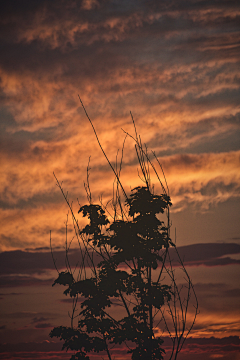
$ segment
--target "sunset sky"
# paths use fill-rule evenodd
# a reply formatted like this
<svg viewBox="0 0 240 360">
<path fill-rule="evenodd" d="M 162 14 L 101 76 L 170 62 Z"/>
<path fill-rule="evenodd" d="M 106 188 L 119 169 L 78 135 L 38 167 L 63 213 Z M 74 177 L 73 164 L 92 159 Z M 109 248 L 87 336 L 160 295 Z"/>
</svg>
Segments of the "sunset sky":
<svg viewBox="0 0 240 360">
<path fill-rule="evenodd" d="M 0 207 L 0 359 L 48 359 L 57 360 L 70 358 L 56 341 L 49 338 L 48 334 L 54 326 L 71 324 L 67 314 L 71 307 L 60 286 L 51 286 L 57 275 L 49 249 L 50 230 L 59 269 L 64 267 L 65 225 L 68 209 L 53 175 L 53 171 L 69 196 L 76 214 L 80 205 L 88 203 L 84 185 L 87 175 L 86 171 L 90 155 L 90 183 L 93 201 L 97 203 L 101 195 L 104 204 L 111 198 L 114 176 L 98 144 L 92 128 L 79 101 L 80 96 L 94 125 L 103 148 L 113 165 L 120 157 L 125 131 L 134 136 L 134 129 L 130 115 L 131 111 L 143 143 L 154 152 L 163 166 L 172 199 L 171 218 L 173 239 L 176 227 L 176 240 L 198 295 L 200 312 L 189 342 L 179 360 L 204 359 L 238 360 L 240 347 L 240 316 L 239 309 L 240 287 L 240 64 L 240 7 L 237 1 L 225 0 L 160 0 L 50 0 L 1 1 L 0 10 Z M 122 176 L 122 181 L 127 191 L 140 184 L 133 140 L 129 137 L 125 141 Z M 121 349 L 116 349 L 116 359 L 123 359 Z"/>
</svg>

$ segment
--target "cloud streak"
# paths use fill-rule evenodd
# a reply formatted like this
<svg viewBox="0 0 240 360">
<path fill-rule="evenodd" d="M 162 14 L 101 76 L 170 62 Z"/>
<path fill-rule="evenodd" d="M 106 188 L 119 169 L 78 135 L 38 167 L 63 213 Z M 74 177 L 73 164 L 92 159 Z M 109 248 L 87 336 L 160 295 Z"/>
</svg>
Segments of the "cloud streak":
<svg viewBox="0 0 240 360">
<path fill-rule="evenodd" d="M 53 261 L 51 253 L 48 251 L 25 251 L 17 250 L 17 251 L 0 252 L 0 271 L 2 275 L 2 280 L 5 284 L 9 279 L 9 284 L 17 285 L 19 279 L 19 284 L 31 285 L 35 278 L 37 284 L 43 282 L 43 284 L 47 284 L 53 279 L 47 280 L 43 280 L 32 277 L 31 274 L 45 275 L 48 270 L 55 270 L 55 265 Z M 202 265 L 207 266 L 234 265 L 240 264 L 240 259 L 231 258 L 231 255 L 236 255 L 240 254 L 240 245 L 236 243 L 203 243 L 178 247 L 178 252 L 186 267 L 187 266 L 198 266 Z M 53 252 L 54 259 L 59 270 L 66 268 L 66 254 L 64 250 L 58 250 Z M 73 249 L 69 251 L 68 256 L 71 266 L 75 267 L 81 260 L 81 252 L 77 249 Z M 173 265 L 180 266 L 177 260 L 177 256 L 174 249 L 170 249 L 170 253 Z M 11 277 L 11 276 L 16 274 L 25 274 L 29 276 L 20 275 Z M 98 258 L 94 260 L 98 263 Z"/>
</svg>

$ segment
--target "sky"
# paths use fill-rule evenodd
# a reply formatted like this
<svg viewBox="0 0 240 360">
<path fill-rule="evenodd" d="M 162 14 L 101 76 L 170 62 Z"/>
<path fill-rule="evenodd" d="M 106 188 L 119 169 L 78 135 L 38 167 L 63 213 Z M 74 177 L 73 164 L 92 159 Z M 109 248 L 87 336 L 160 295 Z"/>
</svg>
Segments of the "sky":
<svg viewBox="0 0 240 360">
<path fill-rule="evenodd" d="M 130 110 L 144 145 L 156 155 L 163 167 L 173 205 L 171 209 L 171 233 L 179 248 L 195 287 L 199 302 L 200 314 L 180 359 L 205 359 L 238 360 L 240 345 L 239 285 L 240 281 L 240 135 L 239 76 L 240 7 L 237 1 L 211 0 L 158 1 L 154 0 L 51 0 L 27 0 L 17 1 L 9 0 L 1 3 L 0 36 L 0 160 L 1 166 L 0 189 L 0 358 L 5 359 L 69 359 L 70 355 L 60 351 L 61 345 L 47 336 L 54 326 L 69 325 L 68 313 L 71 305 L 58 286 L 51 286 L 57 275 L 49 250 L 50 234 L 59 269 L 64 269 L 65 224 L 68 218 L 70 235 L 71 221 L 66 203 L 56 183 L 54 173 L 68 195 L 75 212 L 88 201 L 84 187 L 90 157 L 90 184 L 93 201 L 98 203 L 100 196 L 104 204 L 111 198 L 114 176 L 97 142 L 95 135 L 79 101 L 79 95 L 93 123 L 102 146 L 112 164 L 120 161 L 125 132 L 135 136 Z M 125 142 L 121 180 L 127 192 L 142 183 L 139 178 L 133 140 L 128 136 Z M 121 348 L 116 348 L 116 359 L 125 358 Z M 77 252 L 72 251 L 72 262 L 76 260 Z"/>
</svg>

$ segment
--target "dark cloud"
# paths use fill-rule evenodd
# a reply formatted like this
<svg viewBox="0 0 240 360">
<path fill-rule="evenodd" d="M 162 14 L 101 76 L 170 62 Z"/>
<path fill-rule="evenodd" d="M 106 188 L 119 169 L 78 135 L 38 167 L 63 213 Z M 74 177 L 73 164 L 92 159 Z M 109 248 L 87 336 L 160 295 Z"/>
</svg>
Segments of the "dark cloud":
<svg viewBox="0 0 240 360">
<path fill-rule="evenodd" d="M 193 129 L 189 130 L 189 134 L 187 136 L 188 130 L 186 127 L 186 134 L 184 131 L 184 137 L 188 137 L 186 143 L 182 142 L 183 138 L 182 139 L 183 134 L 158 134 L 148 143 L 152 148 L 161 142 L 166 149 L 165 143 L 174 145 L 165 150 L 157 150 L 156 155 L 160 158 L 175 154 L 192 154 L 211 153 L 215 153 L 235 151 L 239 150 L 239 144 L 240 130 L 233 126 L 233 128 L 227 131 L 218 133 L 216 135 L 210 136 L 208 132 L 210 124 L 202 127 L 200 123 Z M 195 137 L 197 139 L 194 141 L 190 141 Z"/>
<path fill-rule="evenodd" d="M 32 319 L 32 323 L 36 323 L 43 322 L 48 320 L 49 319 L 42 316 L 40 317 L 35 317 Z"/>
<path fill-rule="evenodd" d="M 17 292 L 19 293 L 12 292 L 10 293 L 0 293 L 0 296 L 10 296 L 8 295 L 13 296 L 21 295 L 24 293 Z"/>
<path fill-rule="evenodd" d="M 234 237 L 232 238 L 231 239 L 231 240 L 235 240 L 236 241 L 240 240 L 240 237 Z"/>
<path fill-rule="evenodd" d="M 1 114 L 1 121 L 8 123 L 9 126 L 6 126 L 4 130 L 3 128 L 0 135 L 0 151 L 2 154 L 7 153 L 8 155 L 12 155 L 22 153 L 31 153 L 34 159 L 39 159 L 39 157 L 43 158 L 47 151 L 39 147 L 39 151 L 37 151 L 37 147 L 31 148 L 32 143 L 43 140 L 45 143 L 49 143 L 54 140 L 55 144 L 56 143 L 61 140 L 63 140 L 69 137 L 69 134 L 65 131 L 63 131 L 64 126 L 60 123 L 56 126 L 48 127 L 44 129 L 40 129 L 37 131 L 25 131 L 27 130 L 14 131 L 14 133 L 11 133 L 11 129 L 15 127 L 9 123 L 9 117 Z"/>
<path fill-rule="evenodd" d="M 205 138 L 203 135 L 200 139 L 183 149 L 180 149 L 179 153 L 180 152 L 196 154 L 203 153 L 216 153 L 225 152 L 236 151 L 240 148 L 238 144 L 240 136 L 240 130 L 236 129 L 232 128 L 234 129 L 231 129 L 222 133 L 217 134 L 211 137 L 207 133 Z M 178 152 L 177 148 L 175 152 Z"/>
<path fill-rule="evenodd" d="M 240 260 L 234 259 L 226 255 L 235 254 L 240 254 L 240 245 L 233 243 L 204 243 L 202 244 L 196 244 L 178 247 L 178 252 L 186 267 L 187 266 L 197 266 L 201 265 L 210 266 L 215 266 L 235 264 L 240 264 Z M 170 249 L 172 257 L 176 261 L 172 260 L 174 264 L 177 264 L 177 258 L 176 253 L 174 256 L 174 249 Z"/>
<path fill-rule="evenodd" d="M 38 286 L 45 285 L 49 286 L 53 283 L 54 279 L 50 279 L 46 280 L 39 279 L 32 276 L 26 276 L 16 275 L 3 276 L 0 276 L 0 287 L 2 288 L 17 287 L 34 286 Z"/>
<path fill-rule="evenodd" d="M 198 298 L 200 311 L 201 314 L 193 329 L 196 333 L 201 332 L 209 335 L 211 334 L 218 337 L 220 334 L 227 333 L 238 334 L 239 324 L 239 320 L 235 313 L 238 311 L 238 306 L 240 291 L 238 284 L 234 286 L 230 284 L 231 280 L 229 276 L 229 282 L 227 279 L 225 283 L 214 282 L 198 283 L 194 283 L 194 288 Z M 223 317 L 219 316 L 220 313 L 225 315 Z"/>
<path fill-rule="evenodd" d="M 3 317 L 5 318 L 16 319 L 26 319 L 31 318 L 33 323 L 39 321 L 37 322 L 45 321 L 45 322 L 55 317 L 55 318 L 59 316 L 59 314 L 55 313 L 55 314 L 47 312 L 40 312 L 22 311 L 16 311 L 18 312 L 13 312 L 5 314 L 4 315 Z M 46 320 L 43 320 L 44 319 Z"/>
<path fill-rule="evenodd" d="M 203 337 L 190 337 L 186 339 L 186 345 L 194 344 L 199 345 L 235 345 L 240 346 L 240 340 L 239 336 L 230 336 L 228 337 L 217 338 L 215 337 L 207 337 L 209 338 Z M 164 337 L 164 342 L 168 345 L 170 346 L 171 344 L 171 339 L 167 337 Z"/>
<path fill-rule="evenodd" d="M 35 312 L 23 311 L 18 311 L 20 312 L 15 312 L 8 314 L 5 315 L 6 317 L 16 319 L 20 319 L 31 318 L 35 315 L 37 314 Z"/>
<path fill-rule="evenodd" d="M 52 270 L 56 268 L 53 261 L 52 256 L 50 251 L 46 252 L 30 252 L 18 250 L 14 251 L 4 252 L 0 253 L 0 274 L 29 274 L 36 273 L 41 274 L 48 270 Z M 65 251 L 54 251 L 53 254 L 57 267 L 61 269 L 66 267 L 66 255 Z M 81 254 L 79 250 L 74 249 L 69 251 L 68 256 L 70 264 L 74 267 L 78 264 L 81 258 Z M 26 283 L 30 283 L 35 280 L 31 276 L 25 277 L 19 277 L 19 282 Z M 12 277 L 5 276 L 3 281 L 11 283 L 17 281 L 18 277 Z M 36 279 L 36 282 L 40 282 L 44 280 Z"/>
<path fill-rule="evenodd" d="M 0 253 L 1 265 L 0 264 L 1 269 L 0 270 L 1 274 L 10 274 L 23 273 L 42 272 L 46 269 L 53 269 L 54 265 L 52 261 L 51 254 L 50 252 L 42 253 L 34 253 L 19 251 L 15 251 L 11 252 L 6 252 Z M 62 259 L 64 256 L 63 251 L 62 253 Z"/>
<path fill-rule="evenodd" d="M 61 342 L 45 341 L 41 342 L 27 342 L 12 344 L 0 344 L 0 351 L 1 353 L 6 352 L 35 352 L 40 351 L 47 352 L 56 351 L 60 351 L 62 347 L 62 346 Z"/>
<path fill-rule="evenodd" d="M 203 2 L 186 1 L 180 10 L 178 3 L 174 1 L 169 4 L 165 1 L 159 6 L 154 2 L 153 7 L 149 7 L 149 3 L 145 1 L 139 2 L 133 1 L 130 6 L 121 2 L 121 6 L 117 6 L 116 2 L 110 1 L 101 1 L 98 6 L 87 12 L 81 7 L 81 3 L 69 2 L 58 2 L 54 1 L 50 3 L 41 1 L 36 7 L 31 5 L 27 11 L 23 11 L 24 5 L 20 12 L 15 5 L 3 9 L 2 33 L 9 35 L 2 38 L 2 63 L 6 68 L 19 71 L 23 68 L 33 71 L 34 67 L 43 70 L 54 68 L 52 64 L 64 62 L 66 65 L 67 73 L 72 70 L 86 76 L 98 73 L 102 70 L 108 73 L 108 69 L 114 68 L 117 60 L 118 67 L 124 58 L 139 60 L 144 59 L 147 50 L 154 60 L 161 53 L 161 60 L 175 62 L 173 53 L 180 55 L 175 45 L 181 43 L 183 52 L 187 46 L 190 55 L 193 50 L 197 50 L 207 43 L 216 45 L 224 32 L 228 38 L 237 28 L 238 20 L 236 15 L 231 15 L 218 14 L 217 8 L 224 9 L 224 5 L 212 6 Z M 169 38 L 165 37 L 170 34 L 174 34 L 172 41 L 173 47 L 169 52 Z M 72 63 L 73 59 L 80 56 L 81 60 L 81 67 L 77 66 L 77 62 Z M 215 16 L 211 18 L 204 14 L 209 9 Z M 237 6 L 231 2 L 228 8 L 229 12 Z M 18 55 L 18 69 L 14 67 L 16 55 Z M 186 31 L 200 30 L 195 31 L 195 35 L 191 37 Z M 87 24 L 85 30 L 78 27 L 80 23 Z M 227 34 L 224 25 L 232 29 Z M 186 58 L 186 54 L 181 53 L 181 59 Z M 202 13 L 198 17 L 196 13 L 200 9 Z M 160 14 L 154 19 L 156 11 Z M 150 39 L 152 46 L 148 47 Z M 92 60 L 95 66 L 91 68 Z M 54 39 L 54 45 L 50 46 Z M 141 46 L 141 54 L 138 52 Z M 185 32 L 184 37 L 181 32 Z M 206 30 L 210 28 L 211 32 Z M 209 56 L 213 57 L 214 53 Z"/>
<path fill-rule="evenodd" d="M 73 298 L 67 298 L 63 299 L 60 299 L 59 302 L 67 304 L 73 304 Z M 86 299 L 82 296 L 79 296 L 78 298 L 78 302 L 80 303 L 84 301 Z M 114 304 L 114 299 L 113 302 Z"/>
<path fill-rule="evenodd" d="M 15 199 L 14 193 L 15 189 L 15 187 L 17 184 L 19 180 L 18 176 L 17 175 L 12 177 L 12 180 L 10 185 L 5 187 L 5 191 L 13 200 L 12 202 L 8 200 L 3 198 L 2 200 L 0 197 L 0 208 L 5 209 L 3 210 L 10 209 L 32 209 L 37 208 L 42 205 L 46 206 L 48 204 L 53 204 L 51 203 L 60 204 L 64 201 L 63 200 L 62 194 L 58 191 L 46 192 L 44 194 L 36 193 L 31 197 L 27 199 Z M 63 233 L 63 229 L 60 229 L 56 231 L 62 233 Z M 49 230 L 45 230 L 48 232 L 49 234 Z M 70 231 L 71 233 L 71 228 Z"/>
<path fill-rule="evenodd" d="M 172 133 L 158 131 L 149 142 L 149 146 L 153 148 L 157 146 L 160 149 L 155 153 L 160 158 L 174 154 L 190 154 L 213 153 L 235 151 L 239 149 L 240 127 L 240 112 L 234 115 L 213 117 L 207 117 L 199 121 L 182 124 L 182 132 Z M 172 144 L 172 146 L 167 149 L 165 144 Z M 216 131 L 216 129 L 222 129 L 222 131 Z M 165 148 L 163 151 L 160 147 Z"/>
<path fill-rule="evenodd" d="M 204 297 L 206 294 L 208 298 L 220 297 L 222 298 L 226 297 L 237 298 L 240 296 L 240 288 L 232 288 L 226 284 L 222 283 L 195 283 L 194 287 L 198 293 L 204 294 Z"/>
<path fill-rule="evenodd" d="M 11 244 L 14 248 L 18 247 L 20 243 L 24 244 L 24 239 L 22 242 L 22 238 L 21 240 L 20 236 L 6 236 L 5 234 L 1 234 L 1 236 L 0 234 L 1 244 Z M 30 245 L 26 243 L 26 247 L 28 245 Z"/>
<path fill-rule="evenodd" d="M 0 287 L 9 287 L 39 285 L 49 285 L 53 283 L 53 279 L 46 280 L 37 278 L 31 275 L 34 273 L 42 274 L 49 270 L 54 270 L 55 266 L 50 252 L 30 252 L 17 250 L 19 251 L 0 252 L 0 271 L 2 275 L 0 278 Z M 198 266 L 202 265 L 207 266 L 218 266 L 240 264 L 240 260 L 234 259 L 230 255 L 240 254 L 240 245 L 235 243 L 205 243 L 201 244 L 195 244 L 178 247 L 178 252 L 181 258 L 184 262 L 185 266 Z M 57 266 L 60 269 L 66 268 L 66 255 L 64 251 L 55 251 L 54 256 Z M 69 252 L 69 260 L 73 268 L 80 262 L 80 254 L 79 250 L 74 249 Z M 173 248 L 171 248 L 170 253 L 172 260 L 173 266 L 179 266 L 178 257 Z M 28 276 L 22 275 L 12 275 L 15 274 L 29 274 Z M 236 296 L 234 290 L 232 296 Z"/>
<path fill-rule="evenodd" d="M 32 323 L 36 329 L 41 329 L 52 328 L 54 327 L 51 323 L 47 322 L 45 322 L 49 320 L 50 319 L 42 316 L 38 317 L 37 316 L 32 319 Z"/>
<path fill-rule="evenodd" d="M 38 329 L 53 328 L 53 325 L 49 323 L 39 323 L 35 325 L 35 328 Z"/>
<path fill-rule="evenodd" d="M 213 353 L 220 352 L 224 352 L 239 351 L 240 349 L 240 340 L 238 336 L 229 336 L 231 337 L 220 338 L 216 338 L 212 337 L 208 338 L 197 338 L 199 339 L 190 338 L 186 340 L 186 347 L 192 352 L 208 352 Z M 185 351 L 187 350 L 185 347 Z M 197 345 L 197 350 L 196 348 Z"/>
</svg>

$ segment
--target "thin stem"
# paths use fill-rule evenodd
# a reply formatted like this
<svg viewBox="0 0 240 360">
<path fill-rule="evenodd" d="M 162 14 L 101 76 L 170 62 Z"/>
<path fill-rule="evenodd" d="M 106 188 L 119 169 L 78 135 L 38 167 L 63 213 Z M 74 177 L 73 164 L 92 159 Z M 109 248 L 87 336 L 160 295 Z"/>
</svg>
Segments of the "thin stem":
<svg viewBox="0 0 240 360">
<path fill-rule="evenodd" d="M 98 143 L 100 148 L 104 155 L 106 159 L 109 164 L 109 165 L 114 173 L 120 185 L 127 201 L 128 198 L 127 195 L 123 187 L 118 175 L 108 158 L 100 142 L 97 134 L 93 124 L 85 108 L 79 95 L 78 95 L 80 102 L 87 117 L 92 127 Z"/>
</svg>

